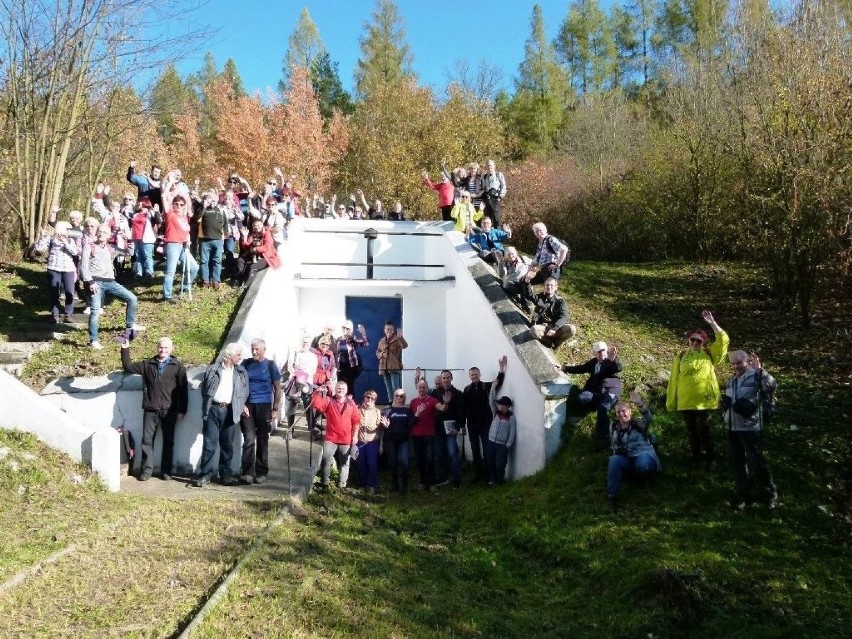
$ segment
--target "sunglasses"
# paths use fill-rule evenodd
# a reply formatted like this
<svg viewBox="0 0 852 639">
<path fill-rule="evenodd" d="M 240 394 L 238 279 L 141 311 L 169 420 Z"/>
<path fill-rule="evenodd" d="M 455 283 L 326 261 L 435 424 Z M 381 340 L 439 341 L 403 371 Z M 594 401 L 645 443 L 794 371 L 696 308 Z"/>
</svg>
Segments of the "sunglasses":
<svg viewBox="0 0 852 639">
<path fill-rule="evenodd" d="M 404 397 L 406 396 L 405 393 L 396 393 L 395 392 L 394 397 Z"/>
<path fill-rule="evenodd" d="M 365 396 L 364 400 L 365 399 L 367 401 L 374 401 L 378 398 L 375 396 Z"/>
<path fill-rule="evenodd" d="M 704 341 L 700 338 L 694 337 L 690 337 L 689 340 L 689 342 L 694 343 L 701 343 Z"/>
</svg>

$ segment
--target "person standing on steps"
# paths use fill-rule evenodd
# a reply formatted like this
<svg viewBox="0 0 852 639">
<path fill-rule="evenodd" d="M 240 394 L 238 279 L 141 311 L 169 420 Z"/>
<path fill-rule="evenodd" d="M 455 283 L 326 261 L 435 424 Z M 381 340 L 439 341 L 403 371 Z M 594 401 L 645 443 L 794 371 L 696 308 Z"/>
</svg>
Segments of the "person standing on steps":
<svg viewBox="0 0 852 639">
<path fill-rule="evenodd" d="M 143 380 L 142 403 L 143 412 L 142 467 L 138 480 L 146 481 L 152 477 L 154 466 L 153 452 L 156 435 L 158 430 L 162 432 L 163 443 L 160 465 L 161 473 L 160 477 L 165 481 L 170 480 L 173 472 L 173 451 L 175 430 L 177 422 L 182 421 L 187 412 L 188 402 L 188 382 L 186 370 L 182 363 L 172 355 L 174 348 L 171 338 L 164 336 L 158 340 L 156 356 L 137 362 L 131 362 L 129 337 L 121 340 L 121 359 L 124 371 L 128 373 L 141 375 Z"/>
<path fill-rule="evenodd" d="M 689 330 L 686 334 L 688 341 L 688 348 L 675 355 L 667 389 L 666 410 L 680 412 L 686 424 L 692 458 L 695 462 L 702 461 L 708 466 L 713 462 L 714 447 L 710 429 L 710 421 L 712 413 L 719 406 L 720 388 L 715 369 L 724 360 L 730 341 L 728 335 L 718 324 L 709 310 L 703 310 L 702 317 L 714 332 L 715 340 L 710 344 L 708 334 L 702 329 Z"/>
</svg>

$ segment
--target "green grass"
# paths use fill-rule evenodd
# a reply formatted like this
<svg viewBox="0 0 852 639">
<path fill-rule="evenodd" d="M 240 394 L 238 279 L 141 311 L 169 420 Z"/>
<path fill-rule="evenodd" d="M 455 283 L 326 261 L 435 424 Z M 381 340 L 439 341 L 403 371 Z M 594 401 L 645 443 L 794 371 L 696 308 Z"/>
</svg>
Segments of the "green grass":
<svg viewBox="0 0 852 639">
<path fill-rule="evenodd" d="M 660 436 L 664 472 L 647 490 L 627 486 L 620 512 L 611 515 L 604 501 L 606 455 L 590 443 L 591 418 L 582 421 L 545 472 L 499 489 L 465 486 L 461 491 L 371 499 L 336 494 L 312 496 L 304 516 L 283 526 L 249 566 L 201 629 L 199 636 L 372 637 L 837 637 L 850 636 L 849 510 L 847 441 L 849 360 L 829 361 L 827 354 L 848 352 L 848 337 L 836 331 L 849 323 L 849 302 L 841 295 L 829 301 L 819 326 L 808 333 L 797 328 L 795 318 L 778 317 L 767 303 L 743 300 L 749 284 L 760 279 L 744 266 L 727 266 L 717 276 L 703 277 L 695 267 L 683 265 L 621 265 L 583 263 L 570 268 L 563 288 L 581 332 L 576 347 L 561 354 L 573 362 L 586 360 L 592 342 L 601 338 L 620 346 L 628 386 L 650 382 L 650 394 L 659 397 L 658 375 L 683 345 L 682 332 L 701 324 L 700 309 L 711 308 L 732 339 L 732 346 L 758 350 L 781 384 L 782 417 L 767 434 L 767 451 L 783 501 L 777 512 L 757 506 L 742 514 L 730 509 L 731 479 L 722 458 L 711 471 L 690 466 L 684 429 L 677 417 L 660 413 L 654 425 Z M 722 449 L 720 425 L 715 436 Z"/>
<path fill-rule="evenodd" d="M 170 335 L 175 345 L 175 353 L 185 365 L 209 364 L 221 346 L 239 297 L 237 291 L 226 285 L 219 290 L 194 288 L 193 302 L 183 301 L 177 305 L 162 303 L 162 274 L 158 273 L 154 284 L 146 287 L 139 286 L 132 289 L 139 298 L 137 322 L 146 326 L 146 330 L 133 344 L 134 357 L 154 355 L 156 342 L 161 336 Z M 50 348 L 35 355 L 23 370 L 22 380 L 38 389 L 58 376 L 104 374 L 121 368 L 119 347 L 111 340 L 124 329 L 125 305 L 113 300 L 105 309 L 100 322 L 101 341 L 105 348 L 98 352 L 89 350 L 86 329 L 69 333 L 69 343 L 54 342 Z M 6 265 L 0 272 L 0 334 L 24 331 L 34 323 L 46 324 L 49 318 L 46 282 L 43 264 L 23 263 L 15 265 Z"/>
<path fill-rule="evenodd" d="M 776 314 L 770 302 L 749 299 L 749 286 L 763 278 L 746 266 L 639 265 L 576 263 L 567 271 L 562 288 L 580 330 L 576 345 L 559 353 L 566 361 L 585 361 L 592 341 L 603 339 L 620 347 L 627 389 L 641 383 L 655 408 L 664 471 L 647 490 L 627 485 L 618 514 L 610 513 L 604 500 L 606 455 L 592 445 L 590 417 L 579 423 L 547 470 L 496 490 L 466 483 L 460 491 L 373 498 L 336 494 L 311 496 L 303 514 L 278 528 L 194 636 L 207 637 L 698 637 L 851 637 L 849 469 L 850 291 L 840 288 L 820 304 L 812 330 L 799 329 L 795 316 Z M 49 505 L 69 522 L 90 516 L 80 536 L 89 552 L 74 553 L 10 593 L 0 594 L 0 636 L 169 636 L 187 618 L 270 515 L 271 505 L 169 502 L 107 494 L 83 483 L 35 504 L 16 529 L 16 513 L 25 512 L 20 499 L 4 488 L 4 549 L 42 525 L 38 514 Z M 684 428 L 678 417 L 659 410 L 660 376 L 683 345 L 683 331 L 701 324 L 700 309 L 711 308 L 736 347 L 756 350 L 779 381 L 780 418 L 767 432 L 766 449 L 781 496 L 781 508 L 771 512 L 758 505 L 740 514 L 729 507 L 733 482 L 721 456 L 713 470 L 695 469 L 689 463 Z M 18 565 L 57 549 L 49 529 L 34 548 L 21 552 Z M 722 450 L 722 425 L 717 425 L 716 440 Z M 66 529 L 60 518 L 55 525 L 60 537 Z M 142 564 L 131 571 L 127 556 Z"/>
</svg>

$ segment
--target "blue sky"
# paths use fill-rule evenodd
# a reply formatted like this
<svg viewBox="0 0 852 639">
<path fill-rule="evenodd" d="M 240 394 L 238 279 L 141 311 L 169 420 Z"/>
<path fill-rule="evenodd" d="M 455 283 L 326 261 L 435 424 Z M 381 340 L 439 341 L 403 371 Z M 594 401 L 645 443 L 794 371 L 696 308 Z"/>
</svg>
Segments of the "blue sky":
<svg viewBox="0 0 852 639">
<path fill-rule="evenodd" d="M 360 55 L 359 39 L 364 32 L 363 23 L 369 21 L 375 6 L 374 0 L 316 0 L 309 2 L 258 0 L 209 0 L 203 7 L 203 21 L 220 28 L 216 35 L 197 49 L 198 54 L 180 61 L 179 71 L 185 75 L 199 70 L 205 50 L 212 52 L 220 69 L 228 57 L 233 58 L 248 92 L 276 86 L 281 77 L 281 65 L 290 36 L 303 7 L 307 7 L 333 60 L 338 63 L 341 80 L 348 90 L 352 89 L 354 68 Z M 414 68 L 420 83 L 442 89 L 446 82 L 446 71 L 458 58 L 468 58 L 473 68 L 484 58 L 503 69 L 505 88 L 512 90 L 512 83 L 524 54 L 524 44 L 529 34 L 529 22 L 534 4 L 515 0 L 493 0 L 466 2 L 439 0 L 396 0 L 404 21 L 406 36 L 414 57 Z M 567 12 L 568 0 L 545 0 L 540 2 L 549 38 L 554 37 Z"/>
</svg>

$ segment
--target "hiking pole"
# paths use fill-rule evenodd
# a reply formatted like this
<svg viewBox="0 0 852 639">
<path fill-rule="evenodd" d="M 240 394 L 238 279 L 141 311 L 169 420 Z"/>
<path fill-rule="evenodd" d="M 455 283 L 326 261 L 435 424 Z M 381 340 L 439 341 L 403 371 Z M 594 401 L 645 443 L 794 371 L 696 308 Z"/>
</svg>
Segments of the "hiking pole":
<svg viewBox="0 0 852 639">
<path fill-rule="evenodd" d="M 292 487 L 291 472 L 290 449 L 290 441 L 293 435 L 292 427 L 289 427 L 285 435 L 286 454 L 287 462 L 288 495 L 292 500 Z"/>
<path fill-rule="evenodd" d="M 184 286 L 188 287 L 187 288 L 188 294 L 188 301 L 193 302 L 192 287 L 192 283 L 191 278 L 186 278 L 189 274 L 190 269 L 189 268 L 188 259 L 191 255 L 191 251 L 188 247 L 184 247 L 184 264 L 182 282 L 182 291 Z"/>
<path fill-rule="evenodd" d="M 183 298 L 184 294 L 184 290 L 186 285 L 187 269 L 186 252 L 186 248 L 184 244 L 180 257 L 182 266 L 181 273 L 181 277 L 179 297 Z"/>
</svg>

